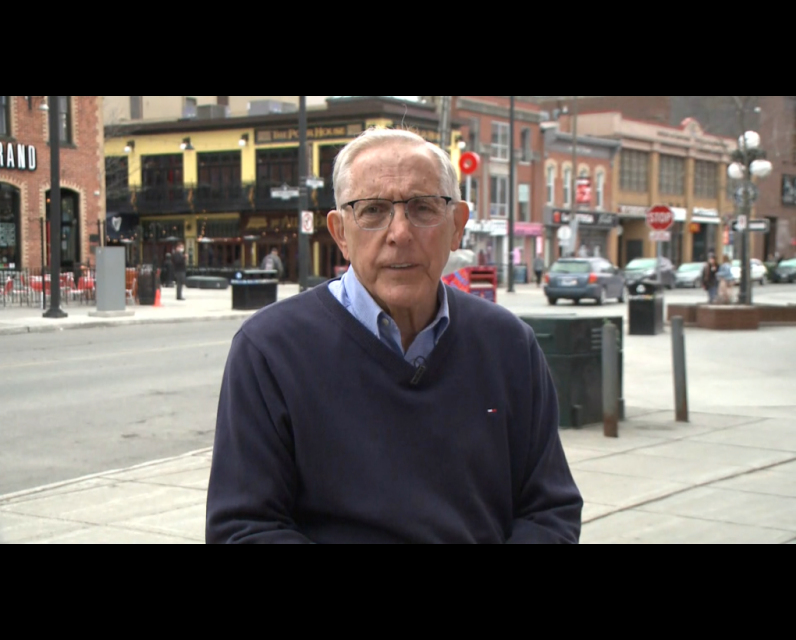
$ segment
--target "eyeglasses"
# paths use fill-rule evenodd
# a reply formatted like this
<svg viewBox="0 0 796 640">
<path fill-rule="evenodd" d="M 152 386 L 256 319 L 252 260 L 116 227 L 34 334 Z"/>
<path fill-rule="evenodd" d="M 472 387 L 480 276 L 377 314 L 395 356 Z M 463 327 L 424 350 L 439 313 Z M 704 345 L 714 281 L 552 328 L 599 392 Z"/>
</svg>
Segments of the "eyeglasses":
<svg viewBox="0 0 796 640">
<path fill-rule="evenodd" d="M 355 223 L 364 230 L 374 231 L 388 228 L 395 214 L 395 204 L 405 204 L 405 216 L 413 226 L 421 228 L 437 227 L 444 222 L 448 206 L 454 199 L 444 196 L 418 196 L 402 201 L 392 201 L 384 199 L 364 199 L 356 200 L 346 203 L 340 207 L 344 211 L 351 206 Z"/>
</svg>

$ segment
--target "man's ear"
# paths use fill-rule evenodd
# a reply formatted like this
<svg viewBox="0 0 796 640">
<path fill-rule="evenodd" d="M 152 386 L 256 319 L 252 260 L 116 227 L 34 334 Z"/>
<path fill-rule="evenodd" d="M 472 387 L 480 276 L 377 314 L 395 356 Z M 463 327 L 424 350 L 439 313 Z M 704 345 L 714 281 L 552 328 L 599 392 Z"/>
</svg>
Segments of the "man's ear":
<svg viewBox="0 0 796 640">
<path fill-rule="evenodd" d="M 348 247 L 345 235 L 344 221 L 342 212 L 336 210 L 332 210 L 327 215 L 327 227 L 332 237 L 342 252 L 345 259 L 350 260 L 349 256 Z"/>
<path fill-rule="evenodd" d="M 458 250 L 464 234 L 466 224 L 469 219 L 469 205 L 465 202 L 459 202 L 455 204 L 453 215 L 454 227 L 454 234 L 451 241 L 451 251 Z"/>
</svg>

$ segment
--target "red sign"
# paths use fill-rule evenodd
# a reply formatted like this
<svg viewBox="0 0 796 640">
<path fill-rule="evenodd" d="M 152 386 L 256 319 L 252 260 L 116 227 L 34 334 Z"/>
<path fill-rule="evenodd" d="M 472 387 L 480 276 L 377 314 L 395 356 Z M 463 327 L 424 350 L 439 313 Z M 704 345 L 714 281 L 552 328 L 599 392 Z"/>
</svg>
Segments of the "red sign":
<svg viewBox="0 0 796 640">
<path fill-rule="evenodd" d="M 668 206 L 662 205 L 656 205 L 648 210 L 646 213 L 646 223 L 649 228 L 656 231 L 666 231 L 671 227 L 674 221 L 674 214 Z"/>
<path fill-rule="evenodd" d="M 468 175 L 473 174 L 479 168 L 480 162 L 480 156 L 473 152 L 466 152 L 461 155 L 459 162 L 459 167 L 463 174 Z"/>
<path fill-rule="evenodd" d="M 587 177 L 582 177 L 577 179 L 576 184 L 576 204 L 586 204 L 590 205 L 592 200 L 591 179 Z"/>
</svg>

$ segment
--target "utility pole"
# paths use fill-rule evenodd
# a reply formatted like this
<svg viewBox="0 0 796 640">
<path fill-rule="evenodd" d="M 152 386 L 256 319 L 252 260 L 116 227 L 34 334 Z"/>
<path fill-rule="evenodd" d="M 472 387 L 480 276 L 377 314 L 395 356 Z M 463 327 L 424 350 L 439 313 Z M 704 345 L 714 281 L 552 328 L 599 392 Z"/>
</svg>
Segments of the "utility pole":
<svg viewBox="0 0 796 640">
<path fill-rule="evenodd" d="M 60 163 L 60 124 L 59 111 L 60 105 L 58 96 L 49 96 L 49 130 L 51 161 L 50 216 L 50 271 L 51 285 L 50 308 L 42 316 L 46 318 L 57 319 L 68 317 L 66 313 L 61 310 L 60 305 L 61 234 L 61 222 Z M 42 291 L 46 293 L 46 277 L 42 272 Z"/>
<path fill-rule="evenodd" d="M 515 96 L 510 96 L 509 148 L 509 182 L 508 205 L 508 285 L 507 292 L 511 293 L 514 292 L 514 265 L 513 261 L 514 239 L 514 193 L 515 173 L 514 150 L 515 107 Z"/>
<path fill-rule="evenodd" d="M 572 105 L 572 112 L 571 116 L 572 120 L 572 159 L 571 182 L 570 188 L 571 190 L 570 200 L 571 212 L 571 220 L 575 221 L 577 208 L 576 201 L 577 167 L 577 123 L 578 107 L 577 96 L 573 96 Z M 572 233 L 570 241 L 570 254 L 574 254 L 576 250 L 577 240 L 577 232 L 578 225 L 574 225 L 570 222 Z"/>
<path fill-rule="evenodd" d="M 440 96 L 440 100 L 439 141 L 440 148 L 447 153 L 450 154 L 451 122 L 451 108 L 452 96 Z"/>
<path fill-rule="evenodd" d="M 308 193 L 307 180 L 308 176 L 307 157 L 307 129 L 306 96 L 299 96 L 299 186 L 298 219 L 299 228 L 298 239 L 299 269 L 299 291 L 307 290 L 309 270 L 309 252 L 310 246 L 309 235 L 301 232 L 302 213 L 308 208 Z"/>
</svg>

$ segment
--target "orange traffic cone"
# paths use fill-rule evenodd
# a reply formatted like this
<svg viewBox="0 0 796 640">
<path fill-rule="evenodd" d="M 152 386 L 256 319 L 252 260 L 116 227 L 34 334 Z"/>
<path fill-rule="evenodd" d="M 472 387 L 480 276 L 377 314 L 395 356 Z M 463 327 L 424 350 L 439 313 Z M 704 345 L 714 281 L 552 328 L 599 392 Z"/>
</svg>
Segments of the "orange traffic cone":
<svg viewBox="0 0 796 640">
<path fill-rule="evenodd" d="M 161 300 L 161 289 L 157 287 L 155 295 L 154 307 L 162 307 Z"/>
</svg>

